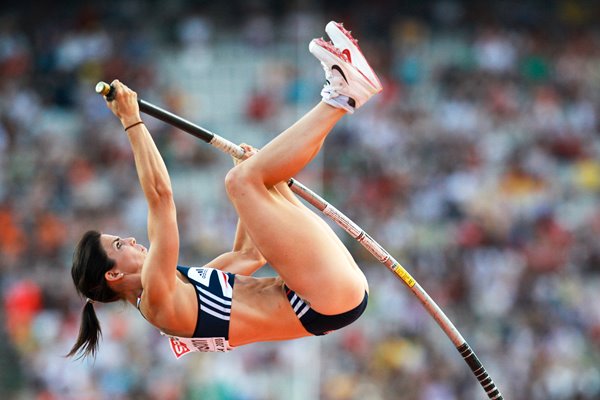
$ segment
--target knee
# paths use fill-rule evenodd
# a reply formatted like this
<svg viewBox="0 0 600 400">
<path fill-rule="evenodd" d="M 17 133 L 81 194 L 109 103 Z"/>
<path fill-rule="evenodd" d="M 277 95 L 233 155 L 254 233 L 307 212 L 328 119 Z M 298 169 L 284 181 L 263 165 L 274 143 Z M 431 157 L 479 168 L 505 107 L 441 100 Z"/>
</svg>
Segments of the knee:
<svg viewBox="0 0 600 400">
<path fill-rule="evenodd" d="M 240 194 L 243 188 L 254 183 L 252 177 L 251 171 L 244 167 L 244 162 L 232 168 L 226 175 L 225 180 L 225 187 L 228 194 L 230 198 L 235 197 Z"/>
</svg>

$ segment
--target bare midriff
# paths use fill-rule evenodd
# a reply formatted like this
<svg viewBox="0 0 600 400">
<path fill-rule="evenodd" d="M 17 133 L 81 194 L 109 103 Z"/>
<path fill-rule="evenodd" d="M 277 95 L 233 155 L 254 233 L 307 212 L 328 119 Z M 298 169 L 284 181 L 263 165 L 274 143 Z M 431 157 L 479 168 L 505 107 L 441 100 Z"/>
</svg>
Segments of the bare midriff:
<svg viewBox="0 0 600 400">
<path fill-rule="evenodd" d="M 229 336 L 229 342 L 233 347 L 259 341 L 287 340 L 310 335 L 304 328 L 293 311 L 285 294 L 281 278 L 259 278 L 237 275 L 234 287 Z"/>
</svg>

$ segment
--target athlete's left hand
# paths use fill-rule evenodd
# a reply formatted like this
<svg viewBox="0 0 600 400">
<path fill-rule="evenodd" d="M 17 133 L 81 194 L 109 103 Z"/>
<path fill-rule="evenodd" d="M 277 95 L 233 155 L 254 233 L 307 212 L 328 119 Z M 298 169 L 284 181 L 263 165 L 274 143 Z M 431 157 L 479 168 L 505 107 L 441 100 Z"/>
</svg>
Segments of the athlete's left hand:
<svg viewBox="0 0 600 400">
<path fill-rule="evenodd" d="M 250 145 L 245 143 L 241 143 L 240 146 L 244 151 L 245 152 L 241 159 L 233 158 L 234 165 L 237 165 L 242 162 L 246 160 L 257 153 L 259 150 L 254 147 Z"/>
</svg>

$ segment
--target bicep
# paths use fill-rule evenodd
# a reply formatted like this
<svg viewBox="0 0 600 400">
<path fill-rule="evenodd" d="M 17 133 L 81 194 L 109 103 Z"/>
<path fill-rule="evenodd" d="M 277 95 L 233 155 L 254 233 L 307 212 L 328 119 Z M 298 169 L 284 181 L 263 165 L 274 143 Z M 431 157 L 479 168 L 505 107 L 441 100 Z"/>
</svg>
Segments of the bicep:
<svg viewBox="0 0 600 400">
<path fill-rule="evenodd" d="M 151 302 L 164 300 L 174 292 L 176 287 L 176 270 L 179 253 L 179 237 L 175 207 L 172 200 L 166 200 L 164 204 L 159 206 L 151 207 L 148 214 L 148 235 L 150 242 L 149 252 L 146 258 L 142 272 L 142 283 L 146 299 Z"/>
</svg>

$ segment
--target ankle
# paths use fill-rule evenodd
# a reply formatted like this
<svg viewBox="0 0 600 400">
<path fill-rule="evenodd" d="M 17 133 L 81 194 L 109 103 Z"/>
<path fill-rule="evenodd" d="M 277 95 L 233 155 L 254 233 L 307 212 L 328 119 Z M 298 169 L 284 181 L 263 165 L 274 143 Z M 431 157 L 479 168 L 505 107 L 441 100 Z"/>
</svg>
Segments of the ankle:
<svg viewBox="0 0 600 400">
<path fill-rule="evenodd" d="M 322 102 L 329 106 L 341 111 L 345 114 L 353 114 L 355 109 L 354 107 L 350 105 L 353 101 L 353 100 L 346 96 L 341 95 L 334 98 L 329 98 L 323 97 Z"/>
</svg>

